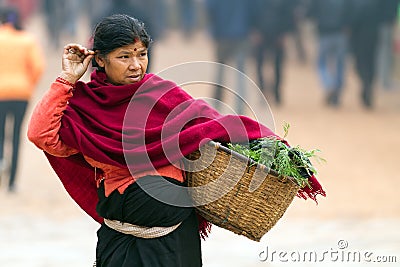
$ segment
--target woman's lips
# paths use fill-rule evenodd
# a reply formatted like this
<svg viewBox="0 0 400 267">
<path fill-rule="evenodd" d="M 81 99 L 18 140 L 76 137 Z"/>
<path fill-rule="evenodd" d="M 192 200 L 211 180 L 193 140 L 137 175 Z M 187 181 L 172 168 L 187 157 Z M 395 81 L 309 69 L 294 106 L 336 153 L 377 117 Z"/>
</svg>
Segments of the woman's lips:
<svg viewBox="0 0 400 267">
<path fill-rule="evenodd" d="M 135 81 L 139 81 L 141 79 L 141 75 L 139 74 L 135 74 L 137 75 L 132 75 L 128 76 L 129 79 Z"/>
</svg>

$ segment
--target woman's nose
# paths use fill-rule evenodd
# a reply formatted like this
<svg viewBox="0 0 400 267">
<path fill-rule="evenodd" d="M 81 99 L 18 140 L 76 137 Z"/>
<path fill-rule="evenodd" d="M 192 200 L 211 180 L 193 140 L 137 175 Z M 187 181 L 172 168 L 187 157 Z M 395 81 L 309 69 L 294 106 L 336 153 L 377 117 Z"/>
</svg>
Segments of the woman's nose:
<svg viewBox="0 0 400 267">
<path fill-rule="evenodd" d="M 136 70 L 140 69 L 140 64 L 138 59 L 134 57 L 133 56 L 130 66 L 131 69 Z"/>
</svg>

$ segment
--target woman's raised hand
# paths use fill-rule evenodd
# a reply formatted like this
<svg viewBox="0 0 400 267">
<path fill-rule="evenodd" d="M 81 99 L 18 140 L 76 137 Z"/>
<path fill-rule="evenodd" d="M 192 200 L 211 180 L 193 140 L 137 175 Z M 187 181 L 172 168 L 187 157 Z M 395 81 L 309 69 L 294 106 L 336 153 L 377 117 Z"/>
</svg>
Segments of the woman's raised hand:
<svg viewBox="0 0 400 267">
<path fill-rule="evenodd" d="M 62 72 L 60 75 L 60 77 L 74 84 L 82 77 L 87 70 L 91 60 L 95 54 L 95 52 L 86 48 L 79 44 L 67 44 L 64 49 L 62 60 Z"/>
</svg>

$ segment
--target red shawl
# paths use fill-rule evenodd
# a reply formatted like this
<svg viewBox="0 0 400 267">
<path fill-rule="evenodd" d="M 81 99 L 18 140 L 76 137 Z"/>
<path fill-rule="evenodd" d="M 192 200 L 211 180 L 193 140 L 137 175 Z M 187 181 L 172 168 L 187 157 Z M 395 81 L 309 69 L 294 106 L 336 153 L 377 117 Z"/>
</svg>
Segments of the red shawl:
<svg viewBox="0 0 400 267">
<path fill-rule="evenodd" d="M 272 131 L 263 125 L 245 116 L 227 115 L 222 115 L 203 101 L 194 99 L 183 90 L 171 81 L 167 81 L 153 74 L 146 74 L 142 81 L 133 84 L 118 86 L 107 83 L 105 72 L 93 71 L 90 83 L 78 82 L 75 91 L 63 116 L 60 137 L 66 144 L 77 149 L 82 153 L 65 158 L 59 158 L 46 154 L 53 168 L 59 177 L 67 191 L 79 206 L 99 223 L 103 220 L 96 213 L 97 194 L 93 168 L 87 164 L 82 155 L 86 155 L 100 162 L 123 167 L 129 167 L 133 173 L 167 165 L 178 160 L 196 150 L 205 142 L 212 140 L 223 142 L 243 142 L 257 138 L 275 135 Z M 298 196 L 315 198 L 317 194 L 325 194 L 316 178 L 312 177 L 311 181 L 312 189 L 304 189 Z"/>
</svg>

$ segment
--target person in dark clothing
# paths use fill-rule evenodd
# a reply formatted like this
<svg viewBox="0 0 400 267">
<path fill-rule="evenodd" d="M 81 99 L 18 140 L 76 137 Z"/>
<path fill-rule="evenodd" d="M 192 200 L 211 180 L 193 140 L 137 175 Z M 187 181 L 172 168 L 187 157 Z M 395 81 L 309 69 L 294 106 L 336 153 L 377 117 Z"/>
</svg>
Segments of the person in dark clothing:
<svg viewBox="0 0 400 267">
<path fill-rule="evenodd" d="M 194 0 L 176 0 L 177 7 L 179 14 L 179 25 L 184 37 L 190 39 L 194 31 L 197 26 L 197 22 L 198 16 L 196 8 L 196 1 Z"/>
<path fill-rule="evenodd" d="M 248 39 L 250 35 L 251 19 L 249 10 L 251 6 L 246 1 L 238 0 L 205 0 L 206 8 L 209 20 L 208 26 L 211 36 L 215 43 L 215 55 L 217 63 L 226 64 L 233 60 L 234 64 L 238 71 L 236 87 L 234 90 L 237 94 L 235 107 L 237 114 L 243 114 L 244 110 L 244 104 L 243 100 L 246 96 L 245 80 L 242 73 L 245 73 L 245 64 L 248 53 Z M 217 85 L 215 90 L 214 99 L 222 101 L 223 95 L 223 91 L 220 85 L 223 84 L 225 74 L 223 65 L 220 65 L 216 73 Z M 216 101 L 216 107 L 218 110 L 220 102 Z"/>
<path fill-rule="evenodd" d="M 0 63 L 0 183 L 3 174 L 9 173 L 8 188 L 8 192 L 15 192 L 17 188 L 17 174 L 18 168 L 21 164 L 19 160 L 20 150 L 21 131 L 27 108 L 43 72 L 45 65 L 45 60 L 43 56 L 39 42 L 27 31 L 23 27 L 19 10 L 12 7 L 0 7 L 0 57 L 2 60 Z M 8 146 L 12 149 L 7 150 Z"/>
<path fill-rule="evenodd" d="M 316 25 L 319 41 L 318 64 L 318 73 L 322 82 L 326 95 L 326 104 L 335 106 L 339 105 L 341 92 L 343 87 L 348 43 L 348 36 L 350 13 L 350 8 L 349 1 L 345 0 L 313 0 L 313 1 L 310 7 L 309 16 L 312 18 Z"/>
<path fill-rule="evenodd" d="M 50 40 L 51 40 L 51 44 L 55 49 L 59 48 L 63 33 L 65 32 L 66 23 L 67 19 L 67 15 L 65 11 L 67 10 L 67 2 L 58 0 L 43 0 L 42 5 L 43 12 L 45 15 L 47 29 L 47 33 Z"/>
<path fill-rule="evenodd" d="M 289 2 L 291 7 L 293 18 L 291 21 L 289 28 L 289 34 L 294 44 L 294 47 L 296 51 L 296 55 L 299 62 L 303 64 L 307 62 L 308 58 L 306 49 L 304 45 L 304 37 L 302 31 L 307 18 L 308 11 L 310 7 L 310 0 L 293 0 Z"/>
<path fill-rule="evenodd" d="M 378 61 L 378 68 L 377 72 L 380 84 L 386 89 L 390 89 L 393 88 L 393 79 L 392 75 L 393 65 L 393 47 L 394 31 L 396 19 L 400 2 L 400 0 L 387 0 L 381 1 L 382 17 L 382 23 L 379 32 Z"/>
<path fill-rule="evenodd" d="M 377 46 L 378 44 L 379 29 L 382 22 L 382 7 L 381 5 L 382 1 L 378 0 L 351 0 L 352 7 L 351 26 L 351 40 L 350 38 L 352 53 L 354 57 L 356 71 L 361 83 L 361 100 L 365 108 L 373 108 L 373 89 L 376 71 Z"/>
<path fill-rule="evenodd" d="M 285 35 L 290 29 L 293 17 L 292 6 L 289 0 L 257 0 L 252 4 L 255 6 L 253 19 L 254 19 L 252 27 L 256 37 L 254 38 L 255 46 L 254 55 L 256 63 L 258 84 L 268 100 L 268 97 L 269 86 L 265 84 L 264 77 L 264 71 L 265 56 L 267 55 L 272 56 L 274 73 L 274 81 L 272 87 L 275 102 L 280 105 L 281 101 L 281 84 L 283 65 L 285 53 Z"/>
</svg>

